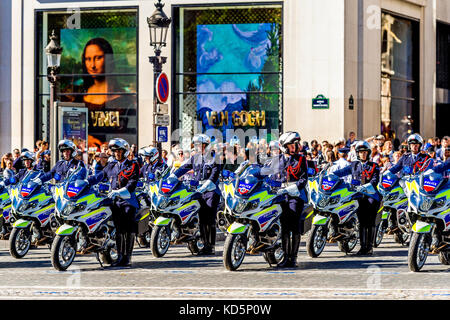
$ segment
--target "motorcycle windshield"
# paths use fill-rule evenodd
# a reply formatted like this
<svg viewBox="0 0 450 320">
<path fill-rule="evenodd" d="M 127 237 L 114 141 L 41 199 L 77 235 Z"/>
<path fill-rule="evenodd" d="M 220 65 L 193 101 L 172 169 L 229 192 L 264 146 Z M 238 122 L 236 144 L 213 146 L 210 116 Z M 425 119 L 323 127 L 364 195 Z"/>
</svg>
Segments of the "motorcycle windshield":
<svg viewBox="0 0 450 320">
<path fill-rule="evenodd" d="M 248 175 L 245 177 L 241 177 L 238 184 L 237 189 L 238 193 L 242 196 L 249 196 L 252 192 L 256 188 L 260 181 L 258 178 L 252 175 Z"/>
<path fill-rule="evenodd" d="M 23 177 L 22 181 L 22 185 L 26 185 L 32 180 L 41 176 L 44 173 L 41 171 L 32 171 L 34 170 L 30 171 Z"/>
<path fill-rule="evenodd" d="M 32 180 L 40 176 L 44 173 L 40 171 L 31 171 L 26 174 L 24 178 L 22 179 L 21 184 L 20 194 L 22 198 L 26 198 L 31 196 L 36 189 L 38 188 L 38 184 L 35 183 L 30 180 Z"/>
<path fill-rule="evenodd" d="M 86 180 L 88 176 L 88 172 L 86 168 L 79 166 L 71 172 L 69 170 L 68 178 L 65 180 L 68 182 L 72 182 L 78 180 Z"/>
<path fill-rule="evenodd" d="M 161 180 L 160 186 L 160 190 L 162 194 L 169 194 L 173 192 L 179 184 L 181 182 L 177 179 L 175 178 L 171 178 L 166 180 Z"/>
<path fill-rule="evenodd" d="M 79 166 L 74 171 L 70 173 L 66 181 L 66 189 L 65 198 L 71 199 L 74 198 L 78 197 L 88 185 L 88 182 L 86 181 L 88 174 L 87 169 L 83 167 Z"/>
<path fill-rule="evenodd" d="M 381 180 L 380 184 L 383 189 L 390 189 L 395 186 L 396 183 L 399 179 L 396 175 L 388 171 L 387 173 L 383 175 Z"/>
<path fill-rule="evenodd" d="M 428 193 L 432 193 L 438 190 L 439 186 L 440 186 L 444 179 L 442 175 L 431 170 L 428 170 L 423 176 L 421 183 L 421 189 Z"/>
<path fill-rule="evenodd" d="M 324 176 L 322 180 L 321 187 L 322 190 L 326 192 L 330 192 L 336 188 L 340 181 L 338 177 L 333 175 L 328 175 L 330 176 Z"/>
</svg>

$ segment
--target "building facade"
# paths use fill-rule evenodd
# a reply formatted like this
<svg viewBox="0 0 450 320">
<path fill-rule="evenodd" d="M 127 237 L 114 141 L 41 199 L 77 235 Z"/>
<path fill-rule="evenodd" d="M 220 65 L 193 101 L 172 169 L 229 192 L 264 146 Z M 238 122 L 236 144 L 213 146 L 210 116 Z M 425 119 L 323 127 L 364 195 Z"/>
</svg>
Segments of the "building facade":
<svg viewBox="0 0 450 320">
<path fill-rule="evenodd" d="M 166 47 L 161 50 L 167 61 L 162 68 L 169 78 L 169 140 L 188 145 L 193 134 L 199 132 L 212 132 L 216 140 L 228 140 L 240 130 L 248 137 L 275 139 L 281 131 L 296 130 L 300 132 L 303 140 L 335 141 L 353 131 L 361 138 L 382 134 L 401 141 L 408 133 L 418 132 L 425 137 L 450 135 L 448 123 L 450 106 L 449 79 L 450 0 L 359 0 L 209 1 L 165 0 L 164 12 L 172 19 Z M 68 113 L 66 118 L 60 116 L 60 131 L 72 133 L 75 140 L 87 140 L 90 148 L 96 148 L 113 137 L 121 137 L 141 147 L 153 143 L 153 67 L 148 58 L 155 54 L 150 46 L 147 19 L 155 10 L 154 1 L 140 0 L 81 1 L 57 0 L 8 0 L 1 2 L 2 43 L 12 43 L 1 48 L 0 109 L 0 152 L 5 153 L 16 147 L 32 147 L 37 139 L 50 139 L 50 96 L 45 51 L 50 35 L 53 29 L 63 49 L 57 99 L 62 107 L 84 109 L 86 113 Z"/>
</svg>

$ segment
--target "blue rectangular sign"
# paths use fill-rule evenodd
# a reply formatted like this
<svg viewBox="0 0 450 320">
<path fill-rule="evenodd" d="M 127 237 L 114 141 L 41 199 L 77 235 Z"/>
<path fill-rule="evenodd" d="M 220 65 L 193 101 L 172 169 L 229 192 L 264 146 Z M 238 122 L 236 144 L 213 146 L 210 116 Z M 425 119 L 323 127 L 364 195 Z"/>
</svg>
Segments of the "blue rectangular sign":
<svg viewBox="0 0 450 320">
<path fill-rule="evenodd" d="M 157 137 L 157 141 L 160 142 L 168 142 L 168 127 L 163 127 L 159 126 L 157 132 L 158 132 Z"/>
</svg>

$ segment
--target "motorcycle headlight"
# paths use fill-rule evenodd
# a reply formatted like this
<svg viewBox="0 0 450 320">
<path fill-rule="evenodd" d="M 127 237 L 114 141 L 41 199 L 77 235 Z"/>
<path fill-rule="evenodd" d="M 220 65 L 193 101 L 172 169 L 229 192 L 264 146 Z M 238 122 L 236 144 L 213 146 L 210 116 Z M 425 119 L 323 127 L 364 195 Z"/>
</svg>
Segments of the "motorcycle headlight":
<svg viewBox="0 0 450 320">
<path fill-rule="evenodd" d="M 433 203 L 433 200 L 431 199 L 424 199 L 420 206 L 420 210 L 423 211 L 428 211 Z"/>
<path fill-rule="evenodd" d="M 340 196 L 336 196 L 329 199 L 329 205 L 333 205 L 339 202 L 340 198 Z"/>
<path fill-rule="evenodd" d="M 259 201 L 258 200 L 254 200 L 256 201 L 249 202 L 246 207 L 246 210 L 253 210 L 257 208 L 259 204 Z"/>
<path fill-rule="evenodd" d="M 63 216 L 67 216 L 71 214 L 74 210 L 75 209 L 75 205 L 72 203 L 68 203 L 62 211 L 61 214 Z"/>
<path fill-rule="evenodd" d="M 28 209 L 29 205 L 29 203 L 25 202 L 21 204 L 18 209 L 19 212 L 22 212 Z"/>
<path fill-rule="evenodd" d="M 226 199 L 226 203 L 229 208 L 232 208 L 233 206 L 233 196 L 232 198 L 231 194 L 228 194 Z"/>
<path fill-rule="evenodd" d="M 318 207 L 324 208 L 322 207 L 324 207 L 328 204 L 329 198 L 323 197 L 321 197 L 318 202 Z"/>
<path fill-rule="evenodd" d="M 242 199 L 240 200 L 239 200 L 235 208 L 235 212 L 240 213 L 244 210 L 247 204 L 247 201 L 243 199 Z"/>
<path fill-rule="evenodd" d="M 387 202 L 388 201 L 392 201 L 398 198 L 399 194 L 397 191 L 396 193 L 394 193 L 386 197 Z"/>
<path fill-rule="evenodd" d="M 433 206 L 434 207 L 440 207 L 444 206 L 446 202 L 445 198 L 442 198 L 435 200 Z"/>
<path fill-rule="evenodd" d="M 169 200 L 167 197 L 162 196 L 161 198 L 160 196 L 157 206 L 158 207 L 162 209 L 164 209 L 168 206 Z"/>
<path fill-rule="evenodd" d="M 167 206 L 167 207 L 171 207 L 177 205 L 180 200 L 181 199 L 171 199 L 173 200 L 169 200 Z"/>
</svg>

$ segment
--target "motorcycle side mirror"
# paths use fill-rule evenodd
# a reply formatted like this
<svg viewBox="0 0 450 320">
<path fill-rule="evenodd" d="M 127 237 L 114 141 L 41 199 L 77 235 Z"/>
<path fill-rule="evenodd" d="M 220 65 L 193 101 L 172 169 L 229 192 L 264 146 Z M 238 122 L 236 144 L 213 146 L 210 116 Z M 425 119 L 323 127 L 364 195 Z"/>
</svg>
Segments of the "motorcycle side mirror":
<svg viewBox="0 0 450 320">
<path fill-rule="evenodd" d="M 199 181 L 195 180 L 190 180 L 190 186 L 193 187 L 197 187 L 199 185 Z"/>
<path fill-rule="evenodd" d="M 142 181 L 138 181 L 137 183 L 137 187 L 139 188 L 143 187 L 143 182 Z"/>
<path fill-rule="evenodd" d="M 148 179 L 150 180 L 154 180 L 155 178 L 155 174 L 151 173 L 148 174 Z"/>
<path fill-rule="evenodd" d="M 235 178 L 236 174 L 234 172 L 230 172 L 230 178 L 233 179 Z"/>
<path fill-rule="evenodd" d="M 315 171 L 313 168 L 308 168 L 308 172 L 307 170 L 308 175 L 312 176 L 315 175 L 316 172 Z"/>
<path fill-rule="evenodd" d="M 228 178 L 230 175 L 230 171 L 226 170 L 225 169 L 222 173 L 223 178 Z"/>
<path fill-rule="evenodd" d="M 15 184 L 16 182 L 16 181 L 15 177 L 11 177 L 9 180 L 9 181 L 11 184 Z"/>
<path fill-rule="evenodd" d="M 361 184 L 359 180 L 356 180 L 352 179 L 351 184 L 357 186 L 359 186 Z"/>
<path fill-rule="evenodd" d="M 57 173 L 56 173 L 54 177 L 55 181 L 60 181 L 61 179 L 61 175 Z"/>
</svg>

